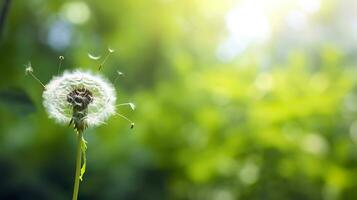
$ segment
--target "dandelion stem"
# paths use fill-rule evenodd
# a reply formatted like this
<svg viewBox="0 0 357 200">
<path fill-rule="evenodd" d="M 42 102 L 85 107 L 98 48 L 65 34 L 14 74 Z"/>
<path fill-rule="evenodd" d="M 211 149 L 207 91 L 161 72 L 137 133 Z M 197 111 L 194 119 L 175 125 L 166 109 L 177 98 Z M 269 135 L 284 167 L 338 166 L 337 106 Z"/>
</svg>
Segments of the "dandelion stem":
<svg viewBox="0 0 357 200">
<path fill-rule="evenodd" d="M 76 157 L 76 167 L 75 176 L 74 187 L 72 200 L 77 200 L 79 188 L 80 178 L 81 165 L 82 159 L 82 153 L 81 148 L 83 133 L 83 131 L 78 131 L 78 139 Z"/>
<path fill-rule="evenodd" d="M 0 17 L 0 36 L 2 36 L 3 32 L 6 19 L 9 12 L 11 0 L 6 0 L 2 1 L 4 2 L 1 10 Z"/>
</svg>

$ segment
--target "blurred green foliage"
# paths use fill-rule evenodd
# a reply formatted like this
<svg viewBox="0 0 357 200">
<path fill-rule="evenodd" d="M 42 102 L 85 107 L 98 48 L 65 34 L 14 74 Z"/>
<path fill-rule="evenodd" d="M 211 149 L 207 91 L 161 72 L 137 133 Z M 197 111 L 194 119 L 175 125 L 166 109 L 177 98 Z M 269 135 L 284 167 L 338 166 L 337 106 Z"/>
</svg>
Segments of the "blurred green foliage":
<svg viewBox="0 0 357 200">
<path fill-rule="evenodd" d="M 151 0 L 55 1 L 34 0 L 12 2 L 0 46 L 0 199 L 70 199 L 74 174 L 76 137 L 73 130 L 56 124 L 47 117 L 42 106 L 42 87 L 24 73 L 24 64 L 31 61 L 37 76 L 46 84 L 57 72 L 58 56 L 64 55 L 63 70 L 86 69 L 96 71 L 99 63 L 88 58 L 87 54 L 104 55 L 108 46 L 116 50 L 105 65 L 101 72 L 111 80 L 115 79 L 117 69 L 125 74 L 117 80 L 118 103 L 134 102 L 138 108 L 133 112 L 122 106 L 119 111 L 135 121 L 136 127 L 130 131 L 130 124 L 118 117 L 111 118 L 106 125 L 86 131 L 85 137 L 88 142 L 87 161 L 87 171 L 80 187 L 80 199 L 192 199 L 197 200 L 278 199 L 357 199 L 357 117 L 356 40 L 356 25 L 345 25 L 356 17 L 349 7 L 355 3 L 349 0 L 333 0 L 319 1 L 320 11 L 309 16 L 308 26 L 295 31 L 284 25 L 287 10 L 270 17 L 272 25 L 269 39 L 263 44 L 251 44 L 228 59 L 220 57 L 217 48 L 229 34 L 225 21 L 227 12 L 244 1 L 184 0 Z M 278 4 L 279 0 L 269 0 Z"/>
</svg>

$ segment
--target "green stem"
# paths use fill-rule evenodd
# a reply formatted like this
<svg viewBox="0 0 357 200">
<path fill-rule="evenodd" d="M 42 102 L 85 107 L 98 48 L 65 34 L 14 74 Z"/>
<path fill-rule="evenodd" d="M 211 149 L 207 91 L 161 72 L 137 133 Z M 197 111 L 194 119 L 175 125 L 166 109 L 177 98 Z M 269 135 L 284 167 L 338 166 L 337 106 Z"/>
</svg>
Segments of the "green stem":
<svg viewBox="0 0 357 200">
<path fill-rule="evenodd" d="M 81 146 L 83 134 L 83 131 L 78 131 L 78 139 L 77 148 L 76 165 L 75 179 L 74 186 L 73 195 L 72 200 L 77 200 L 79 188 L 80 175 L 82 158 Z"/>
</svg>

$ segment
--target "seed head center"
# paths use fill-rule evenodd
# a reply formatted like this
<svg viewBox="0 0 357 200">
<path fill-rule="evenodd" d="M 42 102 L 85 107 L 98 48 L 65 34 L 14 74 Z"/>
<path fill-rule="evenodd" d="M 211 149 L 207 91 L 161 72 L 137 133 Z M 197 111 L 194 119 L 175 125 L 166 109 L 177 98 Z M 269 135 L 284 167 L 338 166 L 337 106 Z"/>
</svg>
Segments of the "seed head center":
<svg viewBox="0 0 357 200">
<path fill-rule="evenodd" d="M 67 101 L 72 104 L 74 110 L 81 111 L 85 110 L 89 104 L 93 101 L 93 97 L 91 91 L 85 88 L 79 88 L 74 90 L 67 95 Z"/>
<path fill-rule="evenodd" d="M 84 130 L 87 126 L 87 125 L 84 119 L 86 118 L 88 105 L 93 101 L 93 97 L 91 91 L 83 87 L 74 90 L 67 95 L 67 102 L 68 102 L 73 105 L 72 106 L 73 110 L 72 118 L 70 122 L 70 126 L 71 125 L 73 121 L 74 125 L 74 128 L 78 131 L 80 132 Z"/>
</svg>

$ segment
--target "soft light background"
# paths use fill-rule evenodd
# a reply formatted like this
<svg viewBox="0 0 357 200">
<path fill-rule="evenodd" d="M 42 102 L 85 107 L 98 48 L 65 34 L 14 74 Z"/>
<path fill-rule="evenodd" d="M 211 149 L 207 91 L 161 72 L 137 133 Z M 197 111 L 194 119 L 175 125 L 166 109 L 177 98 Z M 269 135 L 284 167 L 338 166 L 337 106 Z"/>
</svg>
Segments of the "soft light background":
<svg viewBox="0 0 357 200">
<path fill-rule="evenodd" d="M 125 74 L 117 80 L 118 103 L 135 102 L 138 108 L 133 112 L 122 106 L 119 111 L 136 122 L 136 127 L 130 131 L 130 124 L 119 117 L 113 117 L 104 126 L 88 129 L 84 135 L 88 142 L 87 171 L 80 187 L 80 199 L 176 200 L 297 199 L 357 199 L 357 1 L 353 0 L 114 0 L 87 1 L 39 0 L 24 1 L 13 0 L 0 43 L 0 199 L 70 199 L 74 174 L 76 138 L 72 129 L 55 123 L 47 117 L 42 104 L 42 87 L 24 72 L 24 64 L 31 60 L 36 75 L 46 84 L 57 73 L 58 56 L 65 56 L 61 70 L 86 69 L 96 71 L 99 63 L 88 58 L 87 53 L 104 56 L 108 47 L 116 50 L 101 72 L 111 80 L 115 80 L 117 69 Z"/>
</svg>

